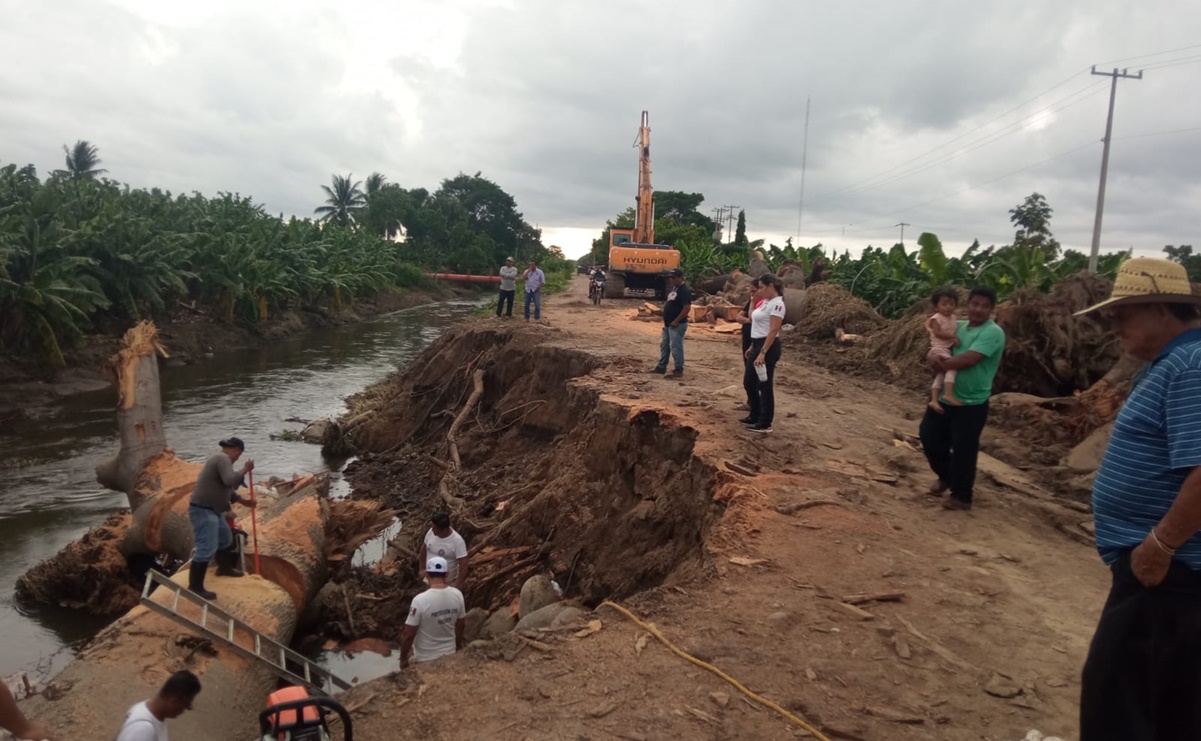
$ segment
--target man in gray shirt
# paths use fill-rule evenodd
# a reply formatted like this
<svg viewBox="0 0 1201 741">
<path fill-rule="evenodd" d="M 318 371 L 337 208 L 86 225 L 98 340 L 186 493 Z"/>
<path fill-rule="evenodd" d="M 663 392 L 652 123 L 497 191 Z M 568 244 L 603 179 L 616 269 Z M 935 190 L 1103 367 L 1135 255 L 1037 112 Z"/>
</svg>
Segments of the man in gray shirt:
<svg viewBox="0 0 1201 741">
<path fill-rule="evenodd" d="M 243 484 L 243 477 L 254 470 L 254 460 L 248 460 L 239 472 L 232 465 L 241 457 L 245 447 L 243 441 L 235 436 L 219 442 L 222 451 L 210 457 L 201 470 L 191 497 L 188 512 L 194 535 L 194 548 L 189 577 L 189 589 L 206 600 L 215 599 L 216 594 L 205 589 L 204 582 L 209 562 L 216 558 L 218 563 L 217 575 L 241 577 L 243 573 L 237 564 L 238 556 L 231 531 L 224 516 L 234 501 L 249 507 L 255 507 L 253 500 L 240 497 L 235 490 Z"/>
<path fill-rule="evenodd" d="M 501 280 L 496 314 L 497 318 L 502 316 L 502 307 L 506 307 L 504 316 L 511 318 L 515 294 L 515 284 L 518 272 L 513 257 L 508 257 L 505 266 L 501 267 L 499 273 Z"/>
</svg>

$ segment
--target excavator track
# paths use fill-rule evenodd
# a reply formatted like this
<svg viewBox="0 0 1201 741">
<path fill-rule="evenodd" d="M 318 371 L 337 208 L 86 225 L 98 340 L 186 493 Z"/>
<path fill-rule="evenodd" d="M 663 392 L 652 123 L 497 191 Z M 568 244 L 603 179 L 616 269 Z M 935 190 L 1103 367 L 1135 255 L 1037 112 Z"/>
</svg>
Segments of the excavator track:
<svg viewBox="0 0 1201 741">
<path fill-rule="evenodd" d="M 607 280 L 604 292 L 604 298 L 609 299 L 617 299 L 624 298 L 625 294 L 625 276 L 611 273 L 607 276 Z"/>
</svg>

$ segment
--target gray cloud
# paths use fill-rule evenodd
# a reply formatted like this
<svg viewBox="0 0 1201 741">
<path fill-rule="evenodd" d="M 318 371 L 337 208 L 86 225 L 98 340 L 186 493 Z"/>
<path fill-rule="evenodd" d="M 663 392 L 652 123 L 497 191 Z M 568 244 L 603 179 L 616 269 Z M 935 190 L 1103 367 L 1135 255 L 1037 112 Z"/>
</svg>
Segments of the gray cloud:
<svg viewBox="0 0 1201 741">
<path fill-rule="evenodd" d="M 365 50 L 361 34 L 338 4 L 303 3 L 283 11 L 248 7 L 210 14 L 199 22 L 161 26 L 113 4 L 79 0 L 0 0 L 7 21 L 0 32 L 0 159 L 59 167 L 58 144 L 85 137 L 98 145 L 112 176 L 135 185 L 251 194 L 275 212 L 310 214 L 330 173 L 382 171 L 405 186 L 435 187 L 444 176 L 481 171 L 514 194 L 527 219 L 544 227 L 596 227 L 634 201 L 634 137 L 640 110 L 651 110 L 656 187 L 705 193 L 708 207 L 734 202 L 747 210 L 751 233 L 780 239 L 796 230 L 805 95 L 813 96 L 803 242 L 847 246 L 891 243 L 898 220 L 938 232 L 949 246 L 1009 239 L 1008 210 L 1032 191 L 1043 192 L 1056 210 L 1054 227 L 1065 245 L 1088 246 L 1101 147 L 1091 145 L 1020 173 L 1008 174 L 1101 138 L 1106 98 L 1101 79 L 1082 74 L 1022 109 L 946 148 L 942 145 L 1098 61 L 1191 45 L 1201 12 L 1194 2 L 1165 0 L 1153 15 L 1112 0 L 1041 3 L 858 2 L 837 4 L 681 2 L 546 3 L 515 0 L 507 7 L 459 3 L 466 27 L 446 30 L 438 43 L 461 46 L 453 65 L 437 64 L 406 41 L 428 20 L 414 4 L 391 44 Z M 1104 245 L 1149 249 L 1201 237 L 1193 163 L 1201 153 L 1201 131 L 1134 139 L 1126 136 L 1201 125 L 1201 103 L 1188 94 L 1197 65 L 1150 70 L 1143 82 L 1121 82 Z M 1046 120 L 924 170 L 927 165 L 1092 83 L 1099 89 Z M 379 58 L 379 78 L 346 88 L 352 57 L 368 51 Z M 888 175 L 868 180 L 929 150 L 936 151 Z M 371 2 L 353 3 L 358 20 Z M 1189 56 L 1185 51 L 1143 62 Z"/>
</svg>

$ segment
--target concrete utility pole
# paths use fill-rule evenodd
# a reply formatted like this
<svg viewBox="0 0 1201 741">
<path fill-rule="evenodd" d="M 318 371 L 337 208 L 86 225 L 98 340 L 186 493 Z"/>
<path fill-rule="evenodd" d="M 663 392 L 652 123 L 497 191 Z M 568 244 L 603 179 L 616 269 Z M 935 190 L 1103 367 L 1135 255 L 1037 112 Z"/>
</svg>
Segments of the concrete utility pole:
<svg viewBox="0 0 1201 741">
<path fill-rule="evenodd" d="M 736 211 L 742 207 L 735 205 L 728 205 L 724 207 L 727 209 L 726 216 L 728 227 L 727 234 L 729 238 L 726 244 L 732 244 L 734 240 L 734 220 L 736 217 Z"/>
<path fill-rule="evenodd" d="M 1107 174 L 1111 143 L 1117 81 L 1121 78 L 1141 80 L 1144 74 L 1141 70 L 1135 75 L 1129 74 L 1127 69 L 1120 70 L 1116 68 L 1111 72 L 1098 72 L 1095 65 L 1091 69 L 1091 75 L 1108 76 L 1112 78 L 1106 127 L 1103 143 L 1103 151 L 1094 227 L 1088 266 L 1089 271 L 1095 273 L 1098 267 L 1100 241 L 1106 188 Z"/>
<path fill-rule="evenodd" d="M 715 215 L 715 222 L 718 226 L 718 233 L 724 232 L 725 226 L 725 221 L 726 207 L 711 208 L 711 212 Z"/>
<path fill-rule="evenodd" d="M 900 227 L 900 243 L 903 247 L 904 243 L 904 230 L 906 226 L 911 226 L 911 224 L 905 222 L 901 222 L 894 226 Z"/>
<path fill-rule="evenodd" d="M 798 223 L 796 236 L 799 244 L 802 223 L 806 173 L 807 157 L 807 143 L 809 130 L 810 110 L 811 97 L 807 96 L 804 132 L 802 162 L 799 203 L 798 208 Z"/>
</svg>

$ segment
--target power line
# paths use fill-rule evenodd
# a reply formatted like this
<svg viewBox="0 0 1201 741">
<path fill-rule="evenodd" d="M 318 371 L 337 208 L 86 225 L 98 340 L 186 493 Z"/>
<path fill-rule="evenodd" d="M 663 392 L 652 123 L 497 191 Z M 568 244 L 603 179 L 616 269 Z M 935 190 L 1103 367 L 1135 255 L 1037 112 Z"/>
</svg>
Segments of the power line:
<svg viewBox="0 0 1201 741">
<path fill-rule="evenodd" d="M 1024 125 L 1037 119 L 1042 116 L 1062 111 L 1102 92 L 1104 88 L 1104 83 L 1091 83 L 1046 107 L 973 141 L 961 148 L 916 168 L 868 185 L 852 189 L 844 193 L 831 195 L 837 198 L 843 198 L 877 188 L 890 185 L 951 161 L 1024 130 Z"/>
<path fill-rule="evenodd" d="M 1142 59 L 1183 51 L 1201 48 L 1201 44 L 1195 44 L 1193 45 L 1141 55 L 1106 61 L 1097 64 L 1097 66 L 1107 66 Z"/>
<path fill-rule="evenodd" d="M 1184 57 L 1172 60 L 1165 60 L 1161 62 L 1153 63 L 1142 67 L 1143 71 L 1162 69 L 1166 69 L 1172 67 L 1195 63 L 1201 60 L 1201 54 L 1188 57 Z"/>
<path fill-rule="evenodd" d="M 1184 133 L 1197 131 L 1201 131 L 1201 126 L 1193 127 L 1137 134 L 1114 137 L 1115 140 L 1122 140 L 1142 138 Z"/>
<path fill-rule="evenodd" d="M 1029 99 L 981 124 L 980 125 L 912 158 L 881 172 L 876 175 L 856 182 L 819 196 L 817 200 L 822 200 L 842 191 L 855 188 L 859 185 L 879 178 L 902 168 L 929 155 L 944 149 L 954 143 L 973 134 L 1070 82 L 1086 72 L 1087 67 L 1073 74 Z"/>
</svg>

